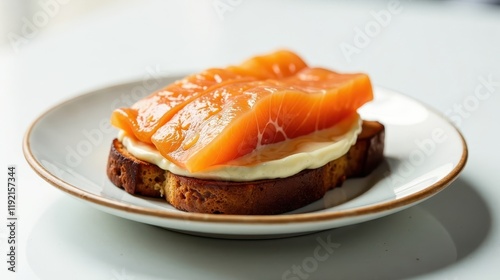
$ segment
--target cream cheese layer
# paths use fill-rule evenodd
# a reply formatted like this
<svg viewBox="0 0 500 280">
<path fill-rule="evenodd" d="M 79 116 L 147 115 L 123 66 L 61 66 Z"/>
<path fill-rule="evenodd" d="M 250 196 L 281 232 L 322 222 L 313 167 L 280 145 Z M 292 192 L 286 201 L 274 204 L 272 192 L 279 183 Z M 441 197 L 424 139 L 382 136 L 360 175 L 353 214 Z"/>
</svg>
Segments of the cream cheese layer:
<svg viewBox="0 0 500 280">
<path fill-rule="evenodd" d="M 321 167 L 329 162 L 339 158 L 345 154 L 356 141 L 362 127 L 362 122 L 358 114 L 353 114 L 332 127 L 314 132 L 314 133 L 277 143 L 263 146 L 249 154 L 227 163 L 205 171 L 192 173 L 174 164 L 164 157 L 152 146 L 141 142 L 134 138 L 129 136 L 123 131 L 119 132 L 118 138 L 131 154 L 137 158 L 156 165 L 175 174 L 194 178 L 230 181 L 252 181 L 264 179 L 272 179 L 289 177 L 307 169 L 313 169 Z"/>
</svg>

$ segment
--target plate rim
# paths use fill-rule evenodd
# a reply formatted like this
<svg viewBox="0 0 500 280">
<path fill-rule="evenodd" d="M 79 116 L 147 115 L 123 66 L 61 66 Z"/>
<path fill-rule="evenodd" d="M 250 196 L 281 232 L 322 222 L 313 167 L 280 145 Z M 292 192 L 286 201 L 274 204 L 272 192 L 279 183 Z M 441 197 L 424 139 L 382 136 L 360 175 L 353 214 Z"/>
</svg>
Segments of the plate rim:
<svg viewBox="0 0 500 280">
<path fill-rule="evenodd" d="M 402 207 L 409 206 L 430 197 L 444 189 L 456 179 L 464 168 L 468 159 L 468 148 L 465 138 L 457 127 L 440 112 L 412 97 L 385 87 L 375 86 L 373 87 L 383 89 L 410 99 L 438 116 L 451 126 L 458 135 L 462 146 L 462 153 L 457 165 L 440 180 L 428 186 L 424 189 L 404 197 L 389 201 L 350 209 L 343 209 L 331 212 L 316 212 L 274 215 L 239 215 L 192 213 L 180 211 L 170 211 L 159 209 L 153 209 L 110 200 L 101 196 L 88 192 L 59 178 L 43 167 L 33 154 L 30 147 L 30 137 L 36 125 L 47 115 L 63 106 L 82 98 L 97 94 L 104 91 L 109 91 L 115 88 L 131 86 L 141 82 L 141 80 L 133 80 L 91 90 L 68 98 L 48 108 L 31 122 L 24 135 L 22 146 L 24 157 L 32 169 L 44 180 L 58 189 L 84 201 L 132 214 L 142 215 L 150 217 L 172 219 L 182 221 L 237 224 L 241 225 L 262 224 L 276 224 L 322 222 L 337 220 L 356 216 L 361 217 L 366 215 L 382 213 L 387 211 L 396 210 Z M 179 75 L 160 76 L 160 79 L 177 79 L 183 77 Z"/>
</svg>

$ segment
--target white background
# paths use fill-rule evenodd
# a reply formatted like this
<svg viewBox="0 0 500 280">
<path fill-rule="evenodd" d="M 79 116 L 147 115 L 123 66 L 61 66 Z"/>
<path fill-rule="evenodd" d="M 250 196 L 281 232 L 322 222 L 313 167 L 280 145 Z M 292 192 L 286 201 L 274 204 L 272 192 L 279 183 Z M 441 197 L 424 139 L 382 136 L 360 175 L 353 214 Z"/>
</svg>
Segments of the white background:
<svg viewBox="0 0 500 280">
<path fill-rule="evenodd" d="M 341 246 L 325 262 L 307 276 L 311 279 L 339 278 L 350 279 L 396 279 L 412 277 L 426 279 L 498 279 L 500 275 L 500 202 L 498 132 L 500 96 L 500 6 L 450 2 L 404 1 L 276 1 L 210 0 L 204 1 L 52 1 L 2 1 L 0 8 L 0 85 L 2 134 L 1 181 L 6 183 L 7 165 L 16 165 L 18 179 L 18 265 L 16 274 L 6 273 L 7 265 L 3 260 L 0 266 L 1 275 L 23 279 L 215 279 L 230 278 L 247 279 L 281 278 L 283 272 L 310 256 L 318 245 L 317 238 L 330 239 Z M 76 95 L 113 84 L 147 78 L 151 68 L 162 75 L 190 72 L 213 66 L 223 66 L 236 63 L 250 56 L 271 51 L 278 48 L 289 48 L 302 55 L 310 64 L 345 71 L 360 71 L 369 73 L 374 83 L 399 91 L 433 107 L 453 120 L 466 138 L 470 152 L 467 165 L 459 179 L 443 192 L 421 204 L 391 216 L 362 224 L 296 238 L 259 241 L 230 241 L 189 236 L 129 221 L 100 212 L 81 203 L 51 186 L 36 175 L 24 160 L 21 147 L 23 135 L 31 122 L 48 108 Z M 475 93 L 483 78 L 491 81 L 490 95 L 480 101 Z M 6 259 L 8 228 L 0 226 L 0 260 Z M 1 192 L 1 211 L 6 217 L 6 189 Z M 374 26 L 363 42 L 359 32 Z M 381 12 L 390 15 L 390 19 L 375 21 Z M 345 52 L 346 45 L 357 49 L 352 55 Z"/>
</svg>

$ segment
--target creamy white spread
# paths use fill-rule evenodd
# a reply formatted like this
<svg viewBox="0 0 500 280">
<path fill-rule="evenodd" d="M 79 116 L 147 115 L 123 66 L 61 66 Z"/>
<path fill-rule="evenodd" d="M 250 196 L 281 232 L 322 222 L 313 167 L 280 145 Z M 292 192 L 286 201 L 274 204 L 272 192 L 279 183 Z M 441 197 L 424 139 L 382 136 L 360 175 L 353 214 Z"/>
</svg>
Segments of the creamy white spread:
<svg viewBox="0 0 500 280">
<path fill-rule="evenodd" d="M 137 158 L 156 165 L 175 174 L 196 178 L 232 181 L 252 181 L 262 179 L 269 179 L 289 177 L 303 170 L 318 168 L 344 155 L 356 141 L 358 135 L 361 131 L 361 119 L 357 115 L 341 122 L 334 127 L 318 131 L 312 134 L 274 144 L 267 145 L 249 154 L 223 165 L 205 171 L 192 173 L 176 165 L 165 158 L 153 147 L 126 135 L 123 131 L 119 132 L 118 138 L 131 154 Z"/>
</svg>

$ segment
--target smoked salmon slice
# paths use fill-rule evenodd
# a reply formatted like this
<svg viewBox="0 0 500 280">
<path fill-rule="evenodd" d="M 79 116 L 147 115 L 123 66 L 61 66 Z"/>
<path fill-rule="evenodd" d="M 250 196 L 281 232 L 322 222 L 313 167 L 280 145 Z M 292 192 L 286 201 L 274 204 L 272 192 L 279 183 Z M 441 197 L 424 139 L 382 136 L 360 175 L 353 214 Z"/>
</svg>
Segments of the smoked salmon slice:
<svg viewBox="0 0 500 280">
<path fill-rule="evenodd" d="M 136 103 L 130 108 L 121 108 L 114 111 L 111 118 L 113 125 L 123 130 L 128 134 L 145 143 L 153 144 L 164 157 L 179 166 L 191 172 L 203 171 L 229 162 L 269 144 L 277 143 L 309 134 L 331 127 L 354 114 L 359 107 L 374 98 L 369 77 L 364 74 L 340 74 L 326 69 L 308 67 L 300 57 L 290 51 L 279 51 L 268 55 L 255 57 L 240 64 L 222 69 L 214 68 L 176 82 Z"/>
<path fill-rule="evenodd" d="M 230 161 L 247 154 L 265 145 L 279 142 L 305 135 L 330 127 L 352 114 L 363 104 L 373 99 L 372 90 L 369 77 L 363 74 L 340 74 L 320 68 L 305 68 L 296 75 L 280 80 L 272 80 L 237 83 L 221 87 L 202 96 L 187 105 L 153 135 L 152 142 L 164 157 L 191 172 L 198 172 Z"/>
<path fill-rule="evenodd" d="M 215 68 L 206 70 L 198 74 L 191 75 L 168 86 L 135 103 L 131 108 L 120 108 L 113 111 L 111 118 L 111 124 L 123 130 L 130 135 L 145 143 L 151 143 L 151 138 L 158 128 L 170 120 L 173 115 L 191 101 L 206 92 L 227 84 L 261 79 L 282 78 L 290 76 L 296 73 L 307 66 L 305 62 L 298 56 L 290 51 L 282 50 L 267 55 L 259 56 L 249 59 L 241 64 L 236 66 L 232 66 L 222 69 Z"/>
</svg>

